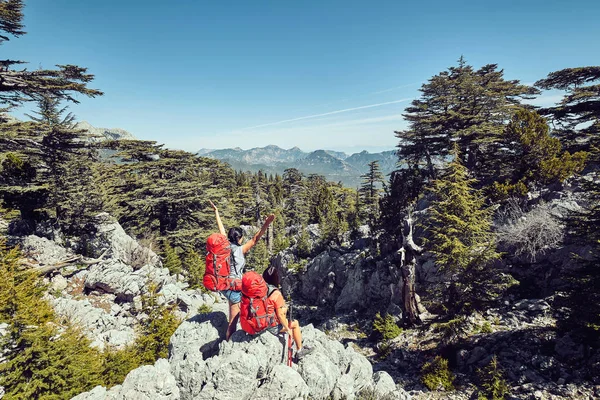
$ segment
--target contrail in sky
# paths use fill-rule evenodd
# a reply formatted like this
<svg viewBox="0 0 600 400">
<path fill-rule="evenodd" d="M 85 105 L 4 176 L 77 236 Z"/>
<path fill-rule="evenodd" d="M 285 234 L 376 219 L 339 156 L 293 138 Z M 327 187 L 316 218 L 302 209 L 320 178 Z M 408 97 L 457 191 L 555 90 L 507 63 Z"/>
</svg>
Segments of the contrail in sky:
<svg viewBox="0 0 600 400">
<path fill-rule="evenodd" d="M 386 105 L 399 103 L 404 102 L 411 100 L 410 98 L 401 99 L 387 102 L 380 103 L 357 107 L 339 110 L 318 114 L 311 115 L 290 119 L 269 123 L 248 127 L 237 130 L 234 132 L 249 130 L 264 127 L 276 125 L 303 120 L 325 116 L 343 113 L 358 110 L 378 107 Z"/>
</svg>

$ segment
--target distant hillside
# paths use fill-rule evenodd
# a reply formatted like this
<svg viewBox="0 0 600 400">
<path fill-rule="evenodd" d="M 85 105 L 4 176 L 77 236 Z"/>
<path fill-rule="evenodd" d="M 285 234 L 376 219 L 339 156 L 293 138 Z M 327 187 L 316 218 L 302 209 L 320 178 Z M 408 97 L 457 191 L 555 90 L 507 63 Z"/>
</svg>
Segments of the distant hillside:
<svg viewBox="0 0 600 400">
<path fill-rule="evenodd" d="M 98 128 L 93 126 L 86 121 L 81 121 L 76 124 L 76 128 L 88 131 L 89 134 L 93 137 L 91 141 L 114 140 L 137 140 L 132 134 L 125 130 L 118 128 Z"/>
<path fill-rule="evenodd" d="M 346 187 L 357 187 L 360 183 L 360 176 L 368 170 L 368 164 L 377 159 L 385 176 L 395 169 L 397 158 L 393 150 L 376 153 L 371 153 L 364 151 L 350 155 L 343 152 L 328 150 L 317 150 L 309 153 L 301 151 L 297 146 L 287 150 L 274 145 L 270 145 L 265 147 L 246 150 L 239 148 L 221 149 L 217 150 L 201 149 L 195 154 L 202 156 L 221 160 L 230 164 L 234 169 L 254 172 L 261 170 L 268 174 L 282 174 L 286 168 L 296 168 L 305 174 L 318 174 L 323 175 L 330 181 L 341 181 Z"/>
</svg>

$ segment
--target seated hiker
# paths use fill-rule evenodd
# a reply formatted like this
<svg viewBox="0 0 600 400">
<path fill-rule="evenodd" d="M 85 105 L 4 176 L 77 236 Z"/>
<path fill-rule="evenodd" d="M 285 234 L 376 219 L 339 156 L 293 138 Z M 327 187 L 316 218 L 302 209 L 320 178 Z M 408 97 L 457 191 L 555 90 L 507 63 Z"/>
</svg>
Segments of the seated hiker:
<svg viewBox="0 0 600 400">
<path fill-rule="evenodd" d="M 230 228 L 227 235 L 231 249 L 231 257 L 229 278 L 234 279 L 241 279 L 246 261 L 245 256 L 255 245 L 266 231 L 275 217 L 272 213 L 267 218 L 260 230 L 252 238 L 242 245 L 243 237 L 243 233 L 242 229 L 238 227 Z M 228 328 L 226 336 L 227 341 L 235 331 L 239 317 L 241 296 L 241 292 L 236 290 L 221 290 L 220 292 L 228 299 L 229 305 L 229 321 Z M 217 208 L 212 201 L 209 201 L 215 212 L 218 227 L 221 234 L 225 236 L 225 229 L 222 222 Z"/>
<path fill-rule="evenodd" d="M 299 359 L 313 351 L 307 346 L 303 347 L 300 327 L 297 320 L 288 321 L 286 316 L 287 310 L 287 306 L 281 292 L 276 286 L 268 284 L 259 274 L 253 271 L 249 271 L 242 276 L 242 298 L 240 316 L 241 325 L 243 330 L 250 334 L 256 334 L 267 331 L 276 336 L 282 333 L 291 332 L 297 351 L 296 357 Z M 277 278 L 274 273 L 266 274 L 272 283 L 277 283 L 273 277 Z"/>
</svg>

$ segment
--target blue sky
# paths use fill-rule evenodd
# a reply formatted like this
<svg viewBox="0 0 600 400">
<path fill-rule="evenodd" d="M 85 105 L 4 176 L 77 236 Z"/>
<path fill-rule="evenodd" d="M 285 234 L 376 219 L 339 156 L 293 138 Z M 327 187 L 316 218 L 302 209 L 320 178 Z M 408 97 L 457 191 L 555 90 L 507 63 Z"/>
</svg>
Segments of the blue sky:
<svg viewBox="0 0 600 400">
<path fill-rule="evenodd" d="M 2 44 L 4 57 L 29 61 L 28 68 L 51 67 L 56 64 L 74 64 L 86 67 L 97 77 L 91 86 L 104 91 L 105 96 L 94 99 L 81 98 L 81 104 L 70 107 L 79 120 L 86 120 L 95 126 L 124 128 L 140 139 L 159 141 L 169 147 L 193 151 L 203 148 L 252 147 L 274 144 L 286 148 L 297 146 L 304 150 L 323 148 L 347 151 L 392 149 L 398 143 L 393 132 L 406 126 L 400 115 L 411 100 L 419 96 L 418 88 L 430 77 L 455 64 L 462 54 L 473 67 L 495 62 L 505 70 L 505 77 L 531 83 L 553 71 L 568 67 L 600 64 L 600 1 L 457 1 L 275 1 L 113 0 L 93 1 L 59 0 L 26 0 L 25 21 L 27 35 Z M 540 103 L 556 100 L 555 93 L 540 99 Z"/>
</svg>

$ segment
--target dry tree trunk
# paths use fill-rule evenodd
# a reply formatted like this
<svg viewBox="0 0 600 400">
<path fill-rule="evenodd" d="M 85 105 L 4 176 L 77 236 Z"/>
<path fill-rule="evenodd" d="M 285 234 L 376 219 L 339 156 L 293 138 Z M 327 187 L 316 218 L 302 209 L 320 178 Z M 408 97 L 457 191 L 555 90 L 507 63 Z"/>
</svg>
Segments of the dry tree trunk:
<svg viewBox="0 0 600 400">
<path fill-rule="evenodd" d="M 403 228 L 402 232 L 403 240 L 402 246 L 399 252 L 401 256 L 400 262 L 400 266 L 402 282 L 402 298 L 403 322 L 409 327 L 421 322 L 419 315 L 419 305 L 415 290 L 415 278 L 416 258 L 423 250 L 421 247 L 416 245 L 413 240 L 413 221 L 409 210 L 407 217 L 403 220 Z"/>
<path fill-rule="evenodd" d="M 106 249 L 99 258 L 93 259 L 85 259 L 80 255 L 76 255 L 60 261 L 57 263 L 49 265 L 41 265 L 32 263 L 25 260 L 21 260 L 20 263 L 25 266 L 30 268 L 34 272 L 41 275 L 44 275 L 55 270 L 59 269 L 75 264 L 82 264 L 88 266 L 98 263 L 103 259 L 108 249 Z"/>
</svg>

